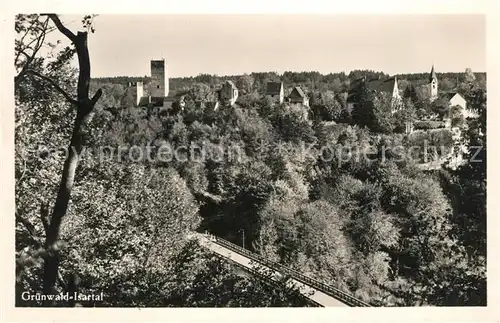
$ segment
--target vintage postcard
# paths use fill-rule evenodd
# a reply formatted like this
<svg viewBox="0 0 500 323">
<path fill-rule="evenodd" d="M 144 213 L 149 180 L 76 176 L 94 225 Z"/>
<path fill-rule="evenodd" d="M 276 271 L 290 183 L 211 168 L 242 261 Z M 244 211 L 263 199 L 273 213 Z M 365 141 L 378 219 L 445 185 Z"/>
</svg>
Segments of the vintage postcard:
<svg viewBox="0 0 500 323">
<path fill-rule="evenodd" d="M 427 311 L 442 321 L 449 312 L 457 320 L 494 320 L 490 266 L 488 231 L 493 214 L 487 213 L 487 133 L 491 61 L 487 61 L 487 5 L 476 11 L 336 12 L 222 11 L 169 11 L 167 5 L 157 12 L 99 10 L 16 10 L 6 25 L 13 32 L 7 42 L 8 79 L 2 84 L 10 98 L 1 114 L 9 117 L 11 146 L 2 146 L 11 153 L 1 169 L 9 168 L 11 195 L 5 193 L 10 206 L 2 217 L 11 219 L 2 229 L 12 240 L 6 243 L 12 264 L 7 269 L 11 317 L 45 317 L 40 308 L 50 307 L 53 321 L 60 315 L 107 315 L 106 320 L 125 320 L 149 315 L 177 321 L 201 309 L 218 308 L 217 312 L 199 312 L 198 321 L 223 319 L 229 308 L 239 308 L 248 320 L 255 312 L 273 308 L 272 321 L 289 308 L 307 308 L 303 315 L 283 314 L 302 322 L 315 319 L 319 306 L 329 311 L 317 317 L 325 322 L 340 319 L 378 319 L 369 312 L 378 310 L 401 321 L 412 319 L 398 310 Z"/>
</svg>

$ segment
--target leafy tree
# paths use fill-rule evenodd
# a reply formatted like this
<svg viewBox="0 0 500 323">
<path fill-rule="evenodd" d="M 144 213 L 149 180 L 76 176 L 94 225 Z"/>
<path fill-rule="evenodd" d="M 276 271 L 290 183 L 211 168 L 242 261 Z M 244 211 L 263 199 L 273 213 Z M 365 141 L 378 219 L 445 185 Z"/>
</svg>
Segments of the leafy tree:
<svg viewBox="0 0 500 323">
<path fill-rule="evenodd" d="M 415 87 L 419 101 L 424 102 L 429 102 L 430 100 L 430 92 L 428 84 L 425 84 Z"/>
<path fill-rule="evenodd" d="M 446 157 L 451 151 L 455 143 L 453 139 L 453 133 L 448 129 L 432 129 L 428 131 L 418 131 L 413 133 L 408 136 L 405 146 L 408 149 L 414 147 L 411 152 L 413 153 L 410 157 L 415 160 L 420 160 L 424 162 L 427 162 L 434 159 L 434 157 Z M 414 149 L 418 147 L 418 151 Z"/>
<path fill-rule="evenodd" d="M 456 227 L 456 232 L 466 247 L 469 254 L 476 256 L 486 256 L 486 130 L 486 93 L 481 90 L 477 90 L 474 101 L 472 101 L 472 108 L 478 109 L 479 117 L 477 120 L 471 121 L 469 127 L 464 136 L 464 143 L 467 150 L 464 158 L 467 162 L 452 172 L 450 177 L 446 176 L 444 179 L 445 186 L 449 195 L 452 199 L 454 206 L 454 215 L 453 220 Z"/>
<path fill-rule="evenodd" d="M 314 139 L 313 135 L 314 133 L 308 121 L 304 116 L 305 111 L 302 107 L 294 109 L 288 107 L 284 105 L 281 105 L 276 108 L 270 119 L 276 131 L 283 140 L 297 143 L 303 141 L 308 142 L 312 142 Z"/>
<path fill-rule="evenodd" d="M 19 93 L 23 80 L 29 76 L 39 78 L 57 90 L 68 102 L 76 112 L 67 157 L 64 162 L 60 183 L 52 214 L 48 215 L 48 210 L 41 215 L 45 231 L 45 238 L 44 247 L 47 252 L 44 258 L 43 283 L 43 290 L 45 294 L 54 294 L 59 268 L 59 234 L 62 220 L 66 214 L 75 177 L 76 169 L 83 149 L 85 138 L 89 131 L 88 125 L 91 118 L 93 109 L 102 94 L 102 90 L 98 90 L 92 98 L 89 97 L 90 67 L 90 60 L 87 46 L 88 30 L 93 31 L 92 22 L 93 16 L 85 16 L 82 22 L 87 31 L 74 33 L 64 26 L 57 15 L 47 14 L 42 23 L 38 22 L 39 16 L 33 15 L 29 16 L 17 15 L 16 30 L 21 35 L 30 35 L 33 39 L 32 41 L 22 36 L 16 42 L 17 58 L 21 55 L 25 56 L 25 60 L 17 60 L 16 65 L 21 71 L 15 76 L 16 92 Z M 69 47 L 60 52 L 55 60 L 48 64 L 48 71 L 43 71 L 36 58 L 39 49 L 43 46 L 48 29 L 49 22 L 53 23 L 56 29 L 71 41 L 73 47 Z M 70 59 L 75 52 L 78 56 L 79 66 L 77 89 L 77 99 L 73 98 L 64 88 L 59 85 L 61 81 L 53 78 L 50 74 L 51 69 L 55 70 Z M 68 286 L 69 291 L 77 287 Z M 30 54 L 25 53 L 31 48 Z M 47 301 L 45 305 L 51 305 Z M 44 72 L 50 73 L 45 76 Z"/>
<path fill-rule="evenodd" d="M 417 117 L 417 113 L 416 108 L 412 101 L 408 99 L 403 103 L 403 108 L 395 112 L 393 117 L 394 127 L 395 132 L 405 132 L 407 123 L 412 123 L 416 121 Z"/>
<path fill-rule="evenodd" d="M 371 125 L 375 124 L 375 116 L 373 112 L 374 109 L 373 104 L 375 97 L 374 93 L 368 89 L 364 83 L 359 87 L 357 94 L 357 105 L 356 103 L 354 109 L 352 112 L 352 118 L 353 122 L 359 125 L 368 127 Z"/>
<path fill-rule="evenodd" d="M 342 91 L 343 87 L 343 85 L 340 79 L 341 78 L 335 78 L 330 84 L 330 88 L 332 92 L 338 93 Z"/>
<path fill-rule="evenodd" d="M 417 101 L 418 103 L 419 98 L 415 85 L 411 84 L 409 84 L 405 89 L 404 87 L 403 95 L 402 95 L 404 99 L 411 100 L 414 105 Z"/>
<path fill-rule="evenodd" d="M 329 203 L 320 200 L 306 205 L 300 209 L 295 215 L 297 225 L 298 253 L 306 257 L 305 263 L 301 265 L 302 270 L 315 272 L 318 277 L 333 285 L 337 285 L 344 289 L 349 289 L 345 283 L 351 274 L 350 269 L 350 248 L 348 240 L 342 232 L 343 226 L 343 222 L 337 211 Z"/>
<path fill-rule="evenodd" d="M 388 75 L 380 71 L 381 72 L 370 70 L 353 70 L 349 73 L 348 77 L 351 81 L 354 80 L 359 79 L 364 76 L 366 76 L 368 80 L 369 79 L 384 78 L 388 77 Z"/>
<path fill-rule="evenodd" d="M 238 110 L 235 110 L 237 117 L 236 125 L 241 133 L 241 138 L 245 146 L 246 154 L 251 157 L 259 154 L 264 146 L 269 146 L 269 144 L 272 139 L 272 128 L 269 122 L 262 119 L 256 111 L 236 109 Z"/>
<path fill-rule="evenodd" d="M 120 102 L 119 106 L 122 107 L 134 107 L 136 104 L 136 100 L 134 96 L 133 91 L 131 88 L 127 88 L 124 93 L 124 94 L 120 100 Z"/>
<path fill-rule="evenodd" d="M 210 86 L 204 83 L 195 83 L 189 87 L 190 88 L 180 92 L 187 92 L 188 99 L 192 100 L 193 101 L 205 101 L 210 99 L 214 99 L 214 94 Z"/>
<path fill-rule="evenodd" d="M 68 216 L 67 223 L 62 234 L 68 244 L 68 255 L 63 258 L 64 267 L 79 272 L 81 283 L 80 287 L 85 290 L 100 290 L 109 295 L 114 295 L 113 289 L 122 284 L 127 284 L 127 280 L 136 271 L 144 271 L 161 272 L 166 261 L 175 250 L 175 246 L 180 246 L 187 232 L 197 228 L 199 221 L 197 205 L 182 179 L 172 169 L 153 170 L 141 165 L 131 164 L 126 167 L 102 164 L 85 174 L 90 178 L 100 178 L 100 182 L 86 180 L 83 185 L 76 187 L 74 192 L 75 208 Z"/>
<path fill-rule="evenodd" d="M 165 289 L 158 289 L 160 293 L 170 306 L 195 307 L 254 307 L 269 306 L 273 307 L 296 306 L 309 306 L 308 302 L 298 289 L 287 284 L 285 280 L 270 284 L 268 280 L 255 279 L 246 275 L 237 275 L 229 264 L 208 254 L 193 242 L 186 244 L 183 250 L 174 256 L 170 272 L 174 273 L 174 279 L 167 280 Z"/>
<path fill-rule="evenodd" d="M 474 74 L 470 68 L 466 68 L 465 73 L 465 80 L 467 83 L 471 83 L 477 80 Z"/>
<path fill-rule="evenodd" d="M 374 101 L 373 106 L 373 111 L 375 120 L 375 124 L 371 126 L 374 131 L 384 133 L 392 133 L 394 129 L 394 119 L 392 111 L 393 109 L 393 104 L 392 99 L 384 95 L 382 95 Z"/>
<path fill-rule="evenodd" d="M 378 94 L 373 91 L 366 88 L 366 85 L 362 85 L 357 94 L 359 102 L 355 107 L 352 116 L 353 122 L 361 126 L 366 126 L 371 130 L 376 132 L 389 133 L 393 132 L 394 124 L 392 114 L 392 103 L 390 98 L 382 93 Z"/>
<path fill-rule="evenodd" d="M 463 114 L 462 107 L 458 106 L 455 105 L 455 106 L 450 107 L 450 111 L 451 125 L 453 127 L 462 127 L 465 123 L 465 119 Z"/>
<path fill-rule="evenodd" d="M 327 121 L 340 120 L 343 110 L 342 106 L 334 92 L 330 91 L 326 91 L 312 96 L 310 100 L 310 105 L 314 111 L 315 117 L 317 116 L 321 119 Z"/>
<path fill-rule="evenodd" d="M 254 79 L 251 75 L 245 74 L 244 74 L 237 79 L 236 84 L 237 87 L 242 94 L 248 94 L 252 92 L 253 85 L 254 83 Z"/>
<path fill-rule="evenodd" d="M 431 103 L 431 110 L 441 118 L 444 118 L 449 116 L 450 109 L 449 104 L 449 102 L 444 98 L 438 98 L 438 99 Z"/>
<path fill-rule="evenodd" d="M 439 90 L 440 92 L 444 92 L 452 90 L 457 84 L 456 80 L 451 79 L 447 78 L 441 78 L 439 81 Z"/>
</svg>

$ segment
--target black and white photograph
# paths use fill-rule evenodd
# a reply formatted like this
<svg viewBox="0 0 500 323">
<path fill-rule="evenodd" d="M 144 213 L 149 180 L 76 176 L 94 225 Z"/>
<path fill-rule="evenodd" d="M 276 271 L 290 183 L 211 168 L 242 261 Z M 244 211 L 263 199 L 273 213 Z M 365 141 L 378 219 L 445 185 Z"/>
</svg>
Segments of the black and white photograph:
<svg viewBox="0 0 500 323">
<path fill-rule="evenodd" d="M 11 296 L 15 307 L 154 308 L 414 307 L 488 307 L 486 180 L 487 45 L 486 14 L 252 14 L 230 13 L 182 14 L 40 13 L 26 12 L 14 15 L 13 167 L 15 227 L 2 229 L 15 230 L 15 294 Z"/>
</svg>

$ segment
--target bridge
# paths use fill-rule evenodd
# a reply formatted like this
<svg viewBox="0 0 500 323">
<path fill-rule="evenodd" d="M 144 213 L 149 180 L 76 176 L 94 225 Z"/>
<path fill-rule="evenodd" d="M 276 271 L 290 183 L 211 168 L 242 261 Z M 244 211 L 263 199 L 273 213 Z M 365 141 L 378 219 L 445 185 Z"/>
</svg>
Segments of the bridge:
<svg viewBox="0 0 500 323">
<path fill-rule="evenodd" d="M 221 238 L 212 235 L 196 233 L 190 237 L 197 239 L 201 245 L 221 257 L 228 260 L 248 272 L 259 277 L 276 282 L 282 279 L 286 279 L 287 286 L 293 286 L 298 287 L 299 291 L 314 305 L 321 307 L 370 307 L 370 305 L 332 286 L 330 286 L 290 268 L 286 267 L 281 264 L 271 261 L 259 255 Z"/>
</svg>

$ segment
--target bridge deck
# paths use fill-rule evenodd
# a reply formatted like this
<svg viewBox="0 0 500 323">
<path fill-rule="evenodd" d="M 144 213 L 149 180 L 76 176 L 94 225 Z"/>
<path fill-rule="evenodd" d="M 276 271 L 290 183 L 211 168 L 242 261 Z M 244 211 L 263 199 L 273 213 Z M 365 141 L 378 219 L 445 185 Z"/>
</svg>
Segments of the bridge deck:
<svg viewBox="0 0 500 323">
<path fill-rule="evenodd" d="M 229 259 L 243 267 L 250 269 L 259 268 L 265 268 L 278 275 L 281 273 L 261 264 L 256 264 L 255 261 L 247 257 L 214 242 L 203 236 L 199 236 L 198 238 L 201 245 L 222 256 Z M 313 301 L 324 307 L 346 307 L 347 305 L 331 296 L 322 292 L 295 279 L 291 278 L 291 282 L 298 286 L 301 293 Z"/>
</svg>

